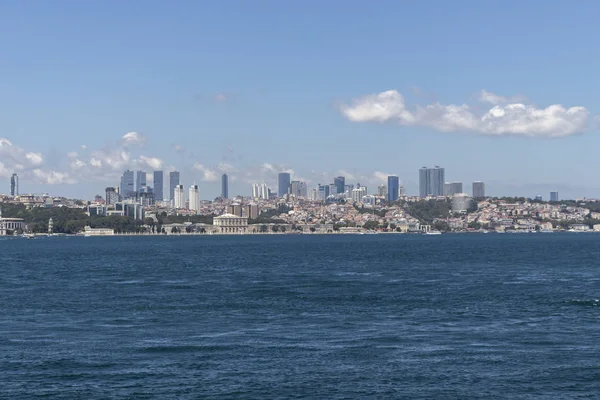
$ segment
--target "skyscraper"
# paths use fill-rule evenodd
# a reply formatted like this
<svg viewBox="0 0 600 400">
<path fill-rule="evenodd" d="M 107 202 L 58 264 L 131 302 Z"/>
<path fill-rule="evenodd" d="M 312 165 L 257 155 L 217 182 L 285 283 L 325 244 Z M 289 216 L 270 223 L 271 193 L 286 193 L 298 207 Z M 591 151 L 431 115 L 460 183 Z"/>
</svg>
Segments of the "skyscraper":
<svg viewBox="0 0 600 400">
<path fill-rule="evenodd" d="M 198 185 L 195 185 L 195 184 L 190 187 L 189 192 L 189 209 L 193 211 L 197 214 L 199 213 L 200 209 L 200 196 L 199 189 Z"/>
<path fill-rule="evenodd" d="M 339 176 L 334 178 L 334 184 L 336 187 L 336 193 L 334 194 L 341 194 L 345 193 L 345 177 L 343 176 Z"/>
<path fill-rule="evenodd" d="M 135 190 L 138 194 L 140 192 L 142 188 L 146 187 L 147 178 L 146 176 L 146 172 L 144 171 L 137 171 L 136 174 L 136 185 Z"/>
<path fill-rule="evenodd" d="M 283 172 L 278 174 L 278 196 L 280 197 L 284 197 L 288 192 L 289 191 L 291 178 L 290 173 Z"/>
<path fill-rule="evenodd" d="M 228 193 L 228 175 L 226 174 L 222 174 L 221 180 L 222 188 L 221 194 L 221 198 L 226 199 L 228 199 L 229 198 Z"/>
<path fill-rule="evenodd" d="M 116 188 L 112 187 L 107 187 L 105 190 L 105 204 L 108 205 L 112 205 L 118 202 L 119 200 L 119 196 L 116 190 Z"/>
<path fill-rule="evenodd" d="M 153 176 L 153 185 L 154 189 L 155 201 L 160 201 L 161 203 L 164 199 L 163 171 L 154 171 Z"/>
<path fill-rule="evenodd" d="M 396 201 L 398 200 L 399 186 L 399 180 L 398 176 L 388 176 L 388 180 L 387 187 L 388 191 L 387 196 L 387 200 L 391 202 Z"/>
<path fill-rule="evenodd" d="M 323 185 L 319 184 L 318 187 L 318 196 L 320 200 L 325 200 L 330 195 L 329 190 L 330 189 L 329 185 Z"/>
<path fill-rule="evenodd" d="M 18 196 L 19 194 L 19 179 L 17 174 L 13 173 L 11 177 L 10 184 L 10 195 L 13 196 Z"/>
<path fill-rule="evenodd" d="M 252 198 L 256 199 L 260 197 L 260 187 L 258 183 L 253 183 L 252 186 Z"/>
<path fill-rule="evenodd" d="M 174 208 L 181 209 L 185 208 L 185 193 L 183 185 L 179 184 L 175 186 L 174 191 L 173 204 Z"/>
<path fill-rule="evenodd" d="M 135 198 L 134 181 L 134 172 L 129 170 L 125 170 L 122 176 L 119 189 L 120 198 L 124 199 Z"/>
<path fill-rule="evenodd" d="M 270 190 L 269 189 L 265 182 L 260 185 L 260 198 L 265 199 L 269 199 Z"/>
<path fill-rule="evenodd" d="M 559 200 L 559 196 L 558 191 L 554 191 L 550 192 L 550 201 L 553 202 L 558 202 Z"/>
<path fill-rule="evenodd" d="M 462 182 L 446 182 L 444 185 L 444 195 L 447 196 L 452 196 L 455 194 L 463 193 L 463 187 Z"/>
<path fill-rule="evenodd" d="M 484 182 L 479 181 L 475 181 L 472 185 L 472 194 L 473 198 L 484 198 L 485 196 L 485 186 Z"/>
<path fill-rule="evenodd" d="M 419 171 L 419 196 L 422 197 L 432 196 L 436 197 L 444 195 L 445 169 L 438 166 L 436 166 L 433 168 L 422 167 Z"/>
<path fill-rule="evenodd" d="M 169 193 L 170 197 L 169 198 L 170 200 L 174 200 L 174 192 L 175 188 L 179 185 L 180 181 L 180 175 L 178 171 L 173 171 L 169 173 L 169 188 L 170 192 Z"/>
</svg>

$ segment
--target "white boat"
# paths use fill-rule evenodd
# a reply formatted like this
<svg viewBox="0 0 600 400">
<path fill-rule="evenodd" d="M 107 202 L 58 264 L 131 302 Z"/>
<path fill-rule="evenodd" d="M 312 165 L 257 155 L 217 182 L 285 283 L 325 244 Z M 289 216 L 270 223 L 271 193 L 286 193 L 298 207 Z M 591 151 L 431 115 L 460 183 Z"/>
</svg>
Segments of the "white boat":
<svg viewBox="0 0 600 400">
<path fill-rule="evenodd" d="M 436 230 L 432 231 L 425 232 L 425 235 L 441 235 L 441 232 Z"/>
</svg>

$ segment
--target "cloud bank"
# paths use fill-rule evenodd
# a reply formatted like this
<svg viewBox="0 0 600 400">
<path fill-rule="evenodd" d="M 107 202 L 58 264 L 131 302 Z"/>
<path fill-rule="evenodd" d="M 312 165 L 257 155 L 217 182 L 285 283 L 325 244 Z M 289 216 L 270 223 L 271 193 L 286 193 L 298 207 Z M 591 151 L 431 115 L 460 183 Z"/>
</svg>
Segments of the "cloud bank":
<svg viewBox="0 0 600 400">
<path fill-rule="evenodd" d="M 395 122 L 404 126 L 423 126 L 443 132 L 465 131 L 483 135 L 495 136 L 510 135 L 547 138 L 568 136 L 582 132 L 586 127 L 589 115 L 588 109 L 580 106 L 567 108 L 557 104 L 538 109 L 535 105 L 513 101 L 524 99 L 521 97 L 507 98 L 485 91 L 481 92 L 479 98 L 481 102 L 492 104 L 492 108 L 482 112 L 467 104 L 457 105 L 444 105 L 437 102 L 428 105 L 408 107 L 403 96 L 397 90 L 390 90 L 365 96 L 356 99 L 349 105 L 344 104 L 340 108 L 342 115 L 352 122 Z"/>
</svg>

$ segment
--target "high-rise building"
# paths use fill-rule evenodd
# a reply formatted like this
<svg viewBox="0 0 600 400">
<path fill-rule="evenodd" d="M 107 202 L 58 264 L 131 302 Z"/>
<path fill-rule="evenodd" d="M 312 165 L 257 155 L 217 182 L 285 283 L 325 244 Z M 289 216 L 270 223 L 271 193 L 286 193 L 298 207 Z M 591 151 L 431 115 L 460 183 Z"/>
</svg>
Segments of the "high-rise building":
<svg viewBox="0 0 600 400">
<path fill-rule="evenodd" d="M 388 187 L 385 185 L 379 185 L 377 189 L 377 196 L 381 197 L 385 197 L 386 201 L 388 197 Z"/>
<path fill-rule="evenodd" d="M 105 190 L 105 203 L 107 206 L 116 204 L 119 200 L 119 195 L 115 187 L 107 187 Z"/>
<path fill-rule="evenodd" d="M 252 198 L 257 199 L 260 197 L 260 187 L 258 183 L 253 183 L 252 186 Z"/>
<path fill-rule="evenodd" d="M 430 168 L 424 167 L 419 170 L 419 196 L 424 198 L 430 196 L 436 197 L 444 195 L 445 169 L 438 166 L 433 167 L 435 168 Z"/>
<path fill-rule="evenodd" d="M 444 185 L 444 195 L 447 196 L 453 196 L 454 194 L 463 193 L 463 187 L 462 182 L 446 182 Z"/>
<path fill-rule="evenodd" d="M 154 171 L 153 176 L 153 185 L 155 197 L 156 202 L 157 201 L 163 201 L 164 199 L 164 189 L 163 180 L 164 174 L 163 176 L 163 171 Z"/>
<path fill-rule="evenodd" d="M 185 195 L 184 186 L 180 184 L 179 184 L 174 187 L 173 198 L 173 207 L 177 209 L 181 209 L 185 208 Z"/>
<path fill-rule="evenodd" d="M 485 196 L 485 186 L 484 182 L 478 181 L 476 181 L 472 183 L 472 194 L 473 198 L 484 198 Z"/>
<path fill-rule="evenodd" d="M 396 201 L 398 200 L 399 190 L 399 180 L 398 176 L 388 176 L 388 180 L 387 187 L 388 191 L 387 196 L 387 200 L 391 202 Z"/>
<path fill-rule="evenodd" d="M 329 194 L 332 195 L 336 195 L 337 193 L 337 189 L 336 185 L 332 183 L 333 184 L 329 184 Z"/>
<path fill-rule="evenodd" d="M 252 186 L 252 197 L 256 199 L 268 199 L 269 197 L 269 191 L 268 186 L 264 183 L 261 184 L 255 183 Z"/>
<path fill-rule="evenodd" d="M 329 190 L 330 189 L 329 185 L 323 185 L 319 184 L 318 187 L 318 198 L 321 200 L 325 200 L 330 195 Z"/>
<path fill-rule="evenodd" d="M 147 179 L 146 172 L 144 171 L 137 171 L 136 174 L 136 184 L 135 191 L 139 193 L 142 188 L 146 187 L 147 183 Z"/>
<path fill-rule="evenodd" d="M 200 212 L 200 196 L 199 189 L 198 185 L 195 185 L 195 184 L 190 187 L 189 192 L 189 209 L 193 211 L 197 214 Z"/>
<path fill-rule="evenodd" d="M 125 170 L 121 178 L 120 186 L 119 190 L 120 198 L 125 199 L 135 198 L 134 179 L 134 172 L 129 170 Z"/>
<path fill-rule="evenodd" d="M 343 176 L 339 176 L 334 178 L 334 185 L 336 186 L 336 190 L 335 194 L 341 194 L 345 193 L 345 177 Z"/>
<path fill-rule="evenodd" d="M 141 205 L 145 206 L 149 206 L 154 204 L 155 200 L 155 194 L 152 187 L 146 186 L 140 189 L 137 194 L 138 201 Z"/>
<path fill-rule="evenodd" d="M 180 184 L 180 173 L 177 171 L 173 171 L 169 173 L 169 198 L 172 202 L 174 199 L 174 191 L 176 187 Z"/>
<path fill-rule="evenodd" d="M 306 182 L 298 181 L 292 181 L 291 184 L 290 194 L 296 197 L 306 198 L 308 195 L 308 190 Z"/>
<path fill-rule="evenodd" d="M 14 197 L 19 195 L 19 179 L 17 174 L 13 173 L 11 177 L 10 184 L 10 195 Z"/>
<path fill-rule="evenodd" d="M 315 201 L 319 200 L 319 193 L 317 189 L 310 189 L 308 193 L 308 199 L 311 201 Z"/>
<path fill-rule="evenodd" d="M 278 174 L 278 196 L 280 197 L 284 197 L 288 192 L 289 191 L 291 178 L 290 173 L 283 172 Z"/>
<path fill-rule="evenodd" d="M 242 214 L 244 209 L 243 208 L 239 203 L 232 203 L 234 204 L 230 204 L 227 208 L 227 213 L 230 214 L 240 217 L 244 216 Z"/>
<path fill-rule="evenodd" d="M 559 200 L 559 196 L 558 191 L 554 191 L 550 192 L 550 201 L 553 202 L 558 202 Z"/>
<path fill-rule="evenodd" d="M 364 186 L 357 186 L 357 188 L 352 190 L 352 200 L 354 203 L 358 203 L 362 202 L 363 197 L 367 195 L 367 188 Z"/>
<path fill-rule="evenodd" d="M 247 204 L 244 208 L 245 215 L 241 215 L 251 219 L 257 219 L 259 215 L 259 208 L 258 204 L 254 203 Z"/>
<path fill-rule="evenodd" d="M 534 199 L 534 200 L 539 201 L 543 201 L 543 199 L 542 195 L 536 195 Z"/>
<path fill-rule="evenodd" d="M 221 191 L 221 198 L 226 199 L 230 198 L 229 197 L 228 192 L 228 175 L 226 174 L 222 174 L 221 181 L 222 190 Z"/>
</svg>

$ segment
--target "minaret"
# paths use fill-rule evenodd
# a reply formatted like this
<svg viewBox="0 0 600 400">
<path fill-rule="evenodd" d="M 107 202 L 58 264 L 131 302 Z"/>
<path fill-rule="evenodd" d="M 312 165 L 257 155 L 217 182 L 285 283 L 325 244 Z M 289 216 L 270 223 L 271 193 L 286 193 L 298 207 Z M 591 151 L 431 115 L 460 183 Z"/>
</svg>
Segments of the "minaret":
<svg viewBox="0 0 600 400">
<path fill-rule="evenodd" d="M 48 224 L 48 233 L 50 236 L 53 232 L 53 220 L 54 219 L 50 218 Z"/>
</svg>

